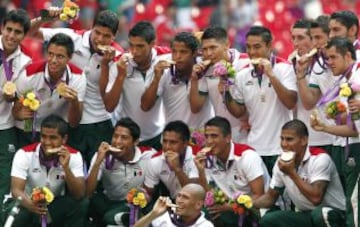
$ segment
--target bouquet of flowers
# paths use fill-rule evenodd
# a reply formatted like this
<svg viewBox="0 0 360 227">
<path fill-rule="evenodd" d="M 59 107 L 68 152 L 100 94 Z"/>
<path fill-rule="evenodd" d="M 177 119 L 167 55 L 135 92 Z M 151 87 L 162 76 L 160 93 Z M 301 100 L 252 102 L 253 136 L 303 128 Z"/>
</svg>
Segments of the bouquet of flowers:
<svg viewBox="0 0 360 227">
<path fill-rule="evenodd" d="M 36 187 L 32 190 L 31 199 L 34 203 L 39 203 L 44 205 L 45 206 L 46 206 L 51 203 L 54 199 L 54 196 L 50 189 L 48 187 L 44 186 L 45 187 Z M 42 227 L 46 227 L 47 225 L 47 216 L 45 215 L 41 215 L 41 225 Z"/>
<path fill-rule="evenodd" d="M 236 74 L 236 72 L 234 68 L 231 63 L 230 63 L 226 61 L 222 60 L 214 65 L 214 72 L 213 70 L 214 76 L 220 77 L 222 79 L 228 80 L 230 77 L 230 79 L 234 79 Z"/>
<path fill-rule="evenodd" d="M 334 119 L 342 113 L 346 113 L 346 108 L 345 104 L 338 100 L 336 100 L 331 102 L 325 107 L 325 111 L 328 117 L 332 119 Z"/>
<path fill-rule="evenodd" d="M 76 19 L 79 15 L 79 13 L 80 9 L 78 5 L 70 0 L 65 0 L 63 4 L 62 11 L 60 15 L 59 16 L 60 20 L 65 21 L 69 21 L 69 23 L 72 23 L 74 19 Z"/>
<path fill-rule="evenodd" d="M 228 200 L 227 196 L 225 194 L 222 190 L 218 188 L 214 188 L 206 193 L 205 201 L 204 203 L 206 207 L 210 207 L 216 204 L 220 204 L 221 205 L 227 202 Z"/>
<path fill-rule="evenodd" d="M 204 134 L 204 130 L 202 129 L 192 129 L 191 131 L 191 135 L 190 144 L 199 146 L 200 148 L 204 147 L 206 143 L 206 139 Z"/>
<path fill-rule="evenodd" d="M 360 83 L 356 83 L 356 81 L 350 81 L 352 82 L 342 83 L 340 86 L 339 95 L 340 97 L 351 98 L 355 98 L 360 100 Z M 360 112 L 356 112 L 358 113 L 353 113 L 351 114 L 351 118 L 352 120 L 356 120 L 360 119 Z"/>
<path fill-rule="evenodd" d="M 230 202 L 232 205 L 233 212 L 239 215 L 238 227 L 242 227 L 244 225 L 245 217 L 251 219 L 251 222 L 253 227 L 257 226 L 257 222 L 259 219 L 259 213 L 253 208 L 253 204 L 252 200 L 250 196 L 245 194 L 237 194 Z"/>
<path fill-rule="evenodd" d="M 135 188 L 133 188 L 128 192 L 127 197 L 127 201 L 130 207 L 130 227 L 132 227 L 135 223 L 138 217 L 139 210 L 140 208 L 144 208 L 147 204 L 145 193 Z"/>
<path fill-rule="evenodd" d="M 36 96 L 34 92 L 30 91 L 26 92 L 25 93 L 25 94 L 20 96 L 19 98 L 19 102 L 24 106 L 35 112 L 39 109 L 40 105 L 41 104 L 39 99 Z M 26 119 L 24 122 L 24 131 L 27 132 L 33 131 L 34 128 L 33 125 L 36 115 L 36 112 L 31 119 Z"/>
<path fill-rule="evenodd" d="M 225 82 L 224 87 L 225 85 L 223 92 L 223 100 L 225 100 L 225 93 L 227 89 L 229 86 L 234 84 L 234 80 L 235 78 L 236 72 L 234 68 L 231 63 L 228 62 L 223 60 L 219 62 L 214 65 L 214 70 L 213 73 L 215 74 L 213 75 L 218 77 Z"/>
</svg>

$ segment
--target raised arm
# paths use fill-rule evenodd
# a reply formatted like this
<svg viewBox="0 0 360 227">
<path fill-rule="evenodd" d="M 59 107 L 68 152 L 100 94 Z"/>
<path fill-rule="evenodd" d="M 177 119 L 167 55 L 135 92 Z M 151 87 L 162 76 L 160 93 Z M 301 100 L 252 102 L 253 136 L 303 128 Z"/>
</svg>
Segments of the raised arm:
<svg viewBox="0 0 360 227">
<path fill-rule="evenodd" d="M 167 61 L 163 60 L 161 60 L 155 65 L 154 70 L 154 77 L 149 87 L 146 89 L 141 98 L 141 109 L 144 111 L 149 111 L 154 105 L 156 101 L 157 97 L 157 93 L 160 81 L 165 69 L 170 67 L 171 66 Z"/>
<path fill-rule="evenodd" d="M 266 60 L 267 59 L 262 59 L 261 62 L 264 68 L 264 74 L 269 78 L 270 82 L 274 89 L 280 101 L 290 110 L 294 108 L 296 104 L 297 100 L 297 92 L 289 89 L 285 87 L 281 81 L 276 77 L 273 71 L 270 61 Z"/>
<path fill-rule="evenodd" d="M 199 85 L 200 81 L 198 75 L 205 70 L 205 66 L 203 64 L 199 63 L 193 66 L 193 68 L 190 80 L 191 85 L 190 90 L 190 100 L 189 98 L 191 111 L 194 113 L 198 113 L 202 108 L 207 98 L 208 98 L 207 95 L 200 93 L 199 89 Z"/>
<path fill-rule="evenodd" d="M 105 109 L 109 112 L 113 112 L 119 102 L 127 72 L 127 57 L 123 55 L 116 64 L 116 67 L 117 75 L 110 90 L 107 91 L 107 89 L 109 82 L 110 73 L 113 73 L 112 71 L 110 72 L 110 65 L 109 63 L 113 58 L 115 54 L 115 50 L 112 49 L 111 51 L 105 51 L 103 58 L 101 62 L 101 68 L 99 84 L 100 93 L 104 103 Z M 111 67 L 115 67 L 114 65 Z"/>
<path fill-rule="evenodd" d="M 65 181 L 71 195 L 76 199 L 80 199 L 84 196 L 85 192 L 85 182 L 84 177 L 77 177 L 74 175 L 72 170 L 69 165 L 70 159 L 70 152 L 64 147 L 59 153 L 58 151 L 59 158 L 59 162 L 63 168 L 64 169 L 65 177 Z M 83 169 L 82 166 L 81 164 L 81 169 Z"/>
<path fill-rule="evenodd" d="M 321 97 L 321 92 L 319 88 L 309 87 L 308 80 L 306 77 L 306 70 L 309 65 L 309 63 L 308 62 L 298 61 L 296 65 L 296 76 L 297 80 L 298 92 L 304 107 L 306 110 L 310 110 L 314 108 L 316 104 Z"/>
</svg>

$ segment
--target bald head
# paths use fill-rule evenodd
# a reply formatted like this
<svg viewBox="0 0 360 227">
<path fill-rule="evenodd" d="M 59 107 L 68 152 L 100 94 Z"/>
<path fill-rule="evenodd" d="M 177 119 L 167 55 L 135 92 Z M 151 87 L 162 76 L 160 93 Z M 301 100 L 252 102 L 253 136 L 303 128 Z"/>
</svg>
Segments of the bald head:
<svg viewBox="0 0 360 227">
<path fill-rule="evenodd" d="M 193 183 L 191 183 L 186 185 L 180 190 L 185 192 L 187 192 L 193 196 L 198 200 L 202 200 L 202 202 L 205 198 L 205 191 L 201 185 Z"/>
</svg>

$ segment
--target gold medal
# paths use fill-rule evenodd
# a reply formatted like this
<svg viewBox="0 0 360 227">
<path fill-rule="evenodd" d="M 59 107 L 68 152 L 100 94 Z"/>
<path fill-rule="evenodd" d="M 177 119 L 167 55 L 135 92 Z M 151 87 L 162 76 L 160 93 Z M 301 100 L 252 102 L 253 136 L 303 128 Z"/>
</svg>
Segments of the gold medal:
<svg viewBox="0 0 360 227">
<path fill-rule="evenodd" d="M 65 83 L 61 82 L 62 83 L 59 83 L 56 89 L 57 93 L 61 96 L 64 96 L 66 93 L 66 89 L 67 85 Z"/>
<path fill-rule="evenodd" d="M 5 82 L 5 83 L 3 87 L 3 93 L 6 95 L 10 96 L 14 96 L 14 95 L 16 91 L 16 87 L 15 83 L 12 82 L 12 81 L 9 81 Z"/>
</svg>

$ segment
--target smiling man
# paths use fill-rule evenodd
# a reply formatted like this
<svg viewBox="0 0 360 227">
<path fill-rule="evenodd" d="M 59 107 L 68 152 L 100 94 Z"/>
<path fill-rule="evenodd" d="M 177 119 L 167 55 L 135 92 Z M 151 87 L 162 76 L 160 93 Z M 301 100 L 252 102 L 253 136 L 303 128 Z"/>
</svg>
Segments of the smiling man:
<svg viewBox="0 0 360 227">
<path fill-rule="evenodd" d="M 167 197 L 159 197 L 154 206 L 151 212 L 146 215 L 136 222 L 135 227 L 144 227 L 150 225 L 154 227 L 160 227 L 164 226 L 169 227 L 188 226 L 205 227 L 213 227 L 213 224 L 205 218 L 201 210 L 203 206 L 205 197 L 205 192 L 203 188 L 199 185 L 190 183 L 186 185 L 177 193 L 176 200 L 176 208 L 172 210 L 169 204 L 172 204 L 171 200 Z"/>
<path fill-rule="evenodd" d="M 23 146 L 32 142 L 38 139 L 40 130 L 40 124 L 44 118 L 52 114 L 57 114 L 67 121 L 72 128 L 78 126 L 82 116 L 83 105 L 86 88 L 86 80 L 85 76 L 79 68 L 69 62 L 74 52 L 74 43 L 70 37 L 62 33 L 58 33 L 50 39 L 46 50 L 47 54 L 47 59 L 42 61 L 31 63 L 26 69 L 26 76 L 22 77 L 16 82 L 19 94 L 22 95 L 29 91 L 33 92 L 37 95 L 40 102 L 40 106 L 36 113 L 23 105 L 19 99 L 15 103 L 13 112 L 15 117 L 19 143 Z M 24 120 L 34 120 L 34 127 L 32 131 L 24 131 Z M 56 88 L 62 86 L 62 90 Z"/>
<path fill-rule="evenodd" d="M 148 147 L 141 147 L 137 146 L 140 134 L 140 129 L 138 125 L 129 118 L 123 118 L 116 123 L 114 132 L 112 137 L 111 144 L 104 142 L 100 144 L 97 153 L 93 156 L 86 185 L 87 196 L 91 198 L 90 203 L 90 212 L 98 226 L 122 224 L 128 224 L 129 220 L 129 210 L 126 199 L 127 193 L 133 188 L 140 188 L 143 184 L 145 176 L 145 168 L 149 159 L 156 151 Z M 103 190 L 95 193 L 99 180 L 101 183 Z M 127 213 L 127 215 L 122 214 Z"/>
<path fill-rule="evenodd" d="M 18 146 L 14 119 L 12 113 L 13 102 L 15 95 L 15 91 L 6 94 L 5 84 L 13 85 L 20 76 L 20 75 L 25 73 L 25 68 L 31 61 L 31 59 L 20 44 L 30 27 L 30 19 L 25 10 L 19 9 L 8 12 L 5 16 L 1 30 L 0 43 L 0 114 L 0 136 L 1 140 L 0 145 L 0 164 L 1 168 L 0 181 L 0 201 L 2 201 L 4 194 L 8 193 L 10 186 L 10 172 L 12 159 Z"/>
<path fill-rule="evenodd" d="M 11 191 L 13 198 L 22 197 L 20 211 L 15 220 L 12 226 L 38 226 L 40 223 L 39 215 L 49 215 L 53 223 L 55 223 L 60 226 L 84 226 L 88 205 L 88 201 L 82 197 L 85 195 L 85 184 L 83 168 L 83 161 L 80 152 L 66 145 L 68 136 L 67 131 L 68 127 L 66 122 L 61 118 L 54 115 L 50 115 L 43 120 L 41 125 L 40 142 L 26 146 L 17 151 L 13 161 L 11 173 Z M 33 188 L 47 186 L 53 193 L 55 197 L 54 201 L 46 207 L 41 203 L 35 203 L 30 197 Z"/>
<path fill-rule="evenodd" d="M 277 199 L 285 190 L 295 207 L 295 211 L 270 211 L 264 215 L 260 221 L 260 226 L 269 227 L 308 226 L 343 226 L 345 210 L 345 198 L 343 190 L 341 186 L 340 179 L 334 164 L 326 151 L 319 148 L 308 148 L 308 131 L 306 125 L 299 120 L 292 120 L 283 125 L 281 131 L 281 146 L 284 152 L 295 152 L 294 158 L 286 161 L 279 158 L 275 164 L 269 190 L 262 196 L 254 200 L 254 206 L 258 208 L 269 208 L 275 203 Z"/>
</svg>

